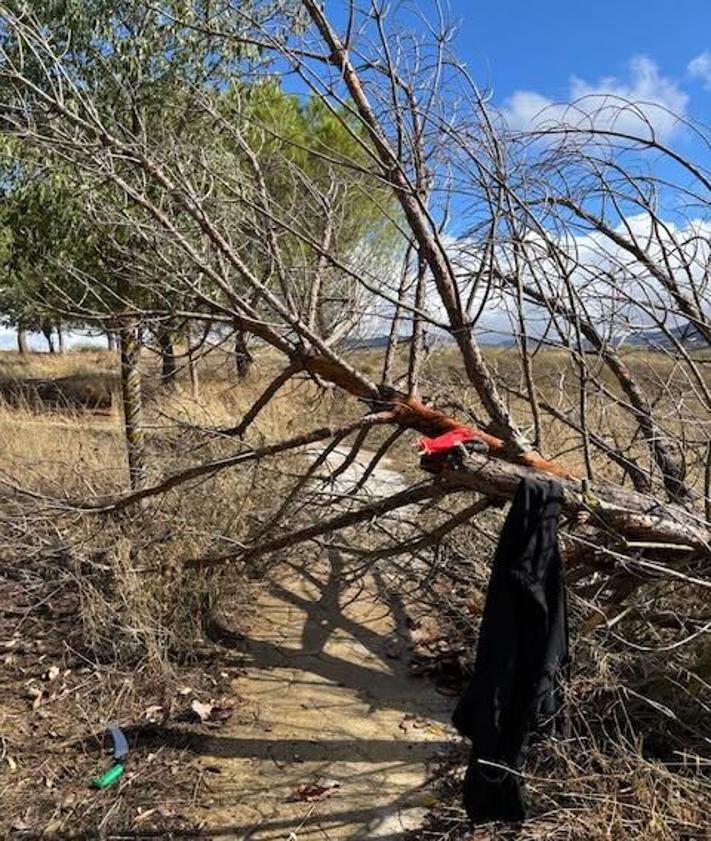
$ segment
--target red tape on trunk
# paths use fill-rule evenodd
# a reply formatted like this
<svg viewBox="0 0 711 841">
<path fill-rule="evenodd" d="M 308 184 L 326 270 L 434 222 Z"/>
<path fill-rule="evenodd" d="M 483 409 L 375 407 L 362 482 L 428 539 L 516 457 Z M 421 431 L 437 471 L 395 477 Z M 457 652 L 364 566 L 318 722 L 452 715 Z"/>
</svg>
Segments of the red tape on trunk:
<svg viewBox="0 0 711 841">
<path fill-rule="evenodd" d="M 476 439 L 477 435 L 474 431 L 466 427 L 458 427 L 439 436 L 431 438 L 427 437 L 423 437 L 418 440 L 417 444 L 422 454 L 428 455 L 445 452 L 453 448 L 462 443 Z"/>
</svg>

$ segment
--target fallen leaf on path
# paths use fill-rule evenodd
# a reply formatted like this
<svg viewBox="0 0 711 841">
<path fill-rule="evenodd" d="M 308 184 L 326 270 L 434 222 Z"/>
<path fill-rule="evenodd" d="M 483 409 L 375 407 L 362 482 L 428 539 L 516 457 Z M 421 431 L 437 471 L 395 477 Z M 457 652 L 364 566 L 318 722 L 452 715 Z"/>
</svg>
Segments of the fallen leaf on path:
<svg viewBox="0 0 711 841">
<path fill-rule="evenodd" d="M 202 702 L 195 698 L 191 703 L 190 710 L 203 722 L 219 722 L 228 720 L 233 715 L 233 708 L 230 706 L 218 706 L 212 699 L 208 702 Z"/>
<path fill-rule="evenodd" d="M 334 791 L 340 787 L 340 783 L 336 781 L 325 781 L 321 783 L 305 784 L 293 790 L 287 799 L 288 802 L 300 801 L 301 802 L 314 802 L 323 800 L 331 796 Z"/>
<path fill-rule="evenodd" d="M 403 732 L 407 732 L 412 729 L 421 729 L 427 727 L 428 723 L 425 719 L 421 718 L 414 714 L 409 713 L 404 715 L 398 726 Z"/>
<path fill-rule="evenodd" d="M 140 811 L 138 815 L 134 818 L 133 824 L 135 825 L 145 820 L 158 811 L 158 808 L 150 808 L 144 812 Z"/>
<path fill-rule="evenodd" d="M 162 705 L 149 705 L 144 711 L 144 718 L 148 721 L 152 723 L 156 722 L 162 717 L 163 709 Z"/>
<path fill-rule="evenodd" d="M 202 722 L 206 721 L 210 718 L 214 708 L 213 704 L 209 702 L 205 703 L 195 699 L 191 703 L 191 709 L 198 717 Z"/>
<path fill-rule="evenodd" d="M 426 646 L 442 638 L 444 632 L 440 626 L 435 620 L 428 618 L 423 618 L 411 632 L 410 639 L 412 643 Z"/>
<path fill-rule="evenodd" d="M 33 686 L 28 687 L 28 694 L 32 701 L 32 709 L 37 711 L 42 702 L 44 691 L 41 687 Z"/>
</svg>

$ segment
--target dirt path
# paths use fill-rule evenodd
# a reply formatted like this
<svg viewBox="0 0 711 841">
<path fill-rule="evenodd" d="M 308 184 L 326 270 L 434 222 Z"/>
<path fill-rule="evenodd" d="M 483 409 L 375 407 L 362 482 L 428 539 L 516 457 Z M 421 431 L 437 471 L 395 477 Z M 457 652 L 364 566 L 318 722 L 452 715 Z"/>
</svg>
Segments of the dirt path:
<svg viewBox="0 0 711 841">
<path fill-rule="evenodd" d="M 264 841 L 268 839 L 401 839 L 420 824 L 432 797 L 427 784 L 427 763 L 447 747 L 453 735 L 448 723 L 453 699 L 439 695 L 431 684 L 408 673 L 405 653 L 408 631 L 403 608 L 397 595 L 387 593 L 376 572 L 362 577 L 349 574 L 339 553 L 331 549 L 327 558 L 314 560 L 313 568 L 301 569 L 284 564 L 270 575 L 258 600 L 257 620 L 243 644 L 245 672 L 234 684 L 234 695 L 239 698 L 239 715 L 202 746 L 208 766 L 218 764 L 222 773 L 211 777 L 214 800 L 221 805 L 203 816 L 210 826 L 230 826 L 231 837 Z M 392 492 L 392 474 L 386 492 Z"/>
</svg>

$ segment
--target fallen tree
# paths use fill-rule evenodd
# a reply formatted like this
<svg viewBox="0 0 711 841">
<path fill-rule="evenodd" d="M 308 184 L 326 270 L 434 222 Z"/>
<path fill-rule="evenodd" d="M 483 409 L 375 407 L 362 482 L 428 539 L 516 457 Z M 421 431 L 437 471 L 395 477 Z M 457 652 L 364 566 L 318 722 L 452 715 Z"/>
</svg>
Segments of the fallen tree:
<svg viewBox="0 0 711 841">
<path fill-rule="evenodd" d="M 50 156 L 59 148 L 81 179 L 103 188 L 86 190 L 86 213 L 130 228 L 135 237 L 113 242 L 117 265 L 129 266 L 145 286 L 145 307 L 135 294 L 111 320 L 167 322 L 179 313 L 168 301 L 177 295 L 180 319 L 230 327 L 261 342 L 282 358 L 284 367 L 238 424 L 219 432 L 225 438 L 248 436 L 265 408 L 293 378 L 307 377 L 319 388 L 334 387 L 365 402 L 371 415 L 338 428 L 306 433 L 186 468 L 126 494 L 60 503 L 87 512 L 119 510 L 197 479 L 320 440 L 339 440 L 355 432 L 354 452 L 361 448 L 372 426 L 386 423 L 429 436 L 465 424 L 488 446 L 488 456 L 473 456 L 466 469 L 438 477 L 427 494 L 470 490 L 495 499 L 508 499 L 525 469 L 555 476 L 566 487 L 569 513 L 588 512 L 591 525 L 621 538 L 615 551 L 638 553 L 640 541 L 675 558 L 680 546 L 708 553 L 711 468 L 707 423 L 711 394 L 705 368 L 677 330 L 680 323 L 708 336 L 707 280 L 708 238 L 698 220 L 670 223 L 659 210 L 654 176 L 639 177 L 645 151 L 666 155 L 694 184 L 676 189 L 703 202 L 707 187 L 702 169 L 660 146 L 642 109 L 637 132 L 622 140 L 604 120 L 571 121 L 555 147 L 538 133 L 511 133 L 449 51 L 446 29 L 432 41 L 406 32 L 388 33 L 382 8 L 354 9 L 348 31 L 341 35 L 318 3 L 303 0 L 309 26 L 299 35 L 278 14 L 228 17 L 222 30 L 163 9 L 175 26 L 210 35 L 211 49 L 246 43 L 287 64 L 357 147 L 357 154 L 317 144 L 307 151 L 323 164 L 317 173 L 284 160 L 301 140 L 226 96 L 189 86 L 180 93 L 214 131 L 210 153 L 159 126 L 127 125 L 115 120 L 100 87 L 82 82 L 87 57 L 62 49 L 41 19 L 5 7 L 0 80 L 6 93 L 1 130 L 14 141 Z M 373 194 L 374 206 L 401 239 L 402 269 L 390 272 L 366 243 L 341 242 L 334 234 L 334 197 L 345 189 Z M 428 332 L 450 338 L 477 423 L 442 412 L 422 398 Z M 344 343 L 349 331 L 378 321 L 389 328 L 380 377 L 366 371 Z M 513 376 L 505 377 L 477 338 L 489 308 L 511 324 Z M 650 332 L 666 367 L 626 364 L 618 335 L 638 323 Z M 66 312 L 78 319 L 106 320 L 97 278 L 82 276 L 87 295 L 66 294 Z M 557 385 L 534 369 L 548 348 L 563 356 Z M 574 436 L 558 454 L 546 437 L 553 419 Z M 325 524 L 330 530 L 374 515 L 368 506 Z M 452 205 L 468 219 L 454 230 L 449 222 Z M 294 182 L 287 191 L 270 177 L 272 169 Z M 400 347 L 400 325 L 410 325 L 405 353 Z M 313 533 L 310 526 L 293 532 L 293 540 Z M 271 73 L 256 62 L 249 71 Z M 260 151 L 274 142 L 271 159 Z"/>
<path fill-rule="evenodd" d="M 563 510 L 570 516 L 586 515 L 592 525 L 613 534 L 621 550 L 638 548 L 675 552 L 682 550 L 702 552 L 711 556 L 711 532 L 703 519 L 676 505 L 661 503 L 653 497 L 608 484 L 593 486 L 568 474 L 556 464 L 542 460 L 538 454 L 509 452 L 504 441 L 484 432 L 473 430 L 476 437 L 487 445 L 487 454 L 467 453 L 462 465 L 444 466 L 433 481 L 376 501 L 356 510 L 282 536 L 234 554 L 191 562 L 192 566 L 213 566 L 237 557 L 249 559 L 345 528 L 426 499 L 469 490 L 493 500 L 508 500 L 512 498 L 521 479 L 528 475 L 549 476 L 564 488 Z M 377 402 L 388 407 L 342 427 L 325 427 L 256 449 L 242 448 L 234 454 L 200 463 L 166 476 L 155 484 L 114 496 L 89 500 L 37 498 L 60 509 L 104 514 L 125 509 L 194 481 L 246 463 L 257 461 L 333 439 L 340 440 L 354 432 L 363 433 L 378 425 L 395 424 L 432 437 L 462 427 L 459 421 L 412 398 L 391 396 Z M 23 493 L 22 488 L 6 481 L 16 493 Z"/>
</svg>

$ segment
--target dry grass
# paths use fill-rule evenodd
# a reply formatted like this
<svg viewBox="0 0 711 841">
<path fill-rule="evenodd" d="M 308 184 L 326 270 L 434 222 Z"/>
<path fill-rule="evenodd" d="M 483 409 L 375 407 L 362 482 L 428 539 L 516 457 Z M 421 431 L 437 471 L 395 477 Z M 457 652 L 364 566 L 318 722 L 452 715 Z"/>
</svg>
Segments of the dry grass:
<svg viewBox="0 0 711 841">
<path fill-rule="evenodd" d="M 226 472 L 170 493 L 144 510 L 103 519 L 52 514 L 52 526 L 68 549 L 67 574 L 80 594 L 80 618 L 85 643 L 94 653 L 123 662 L 142 655 L 167 663 L 170 653 L 190 651 L 190 641 L 200 637 L 200 625 L 229 572 L 209 574 L 185 573 L 184 560 L 239 546 L 252 527 L 277 503 L 279 485 L 284 483 L 285 468 L 258 464 L 239 471 Z M 52 411 L 0 404 L 0 435 L 5 444 L 0 461 L 0 472 L 20 486 L 54 498 L 85 498 L 114 492 L 126 488 L 127 472 L 119 408 L 102 414 L 74 409 Z M 205 441 L 195 428 L 232 426 L 256 398 L 273 366 L 267 357 L 261 374 L 236 384 L 225 376 L 225 358 L 210 359 L 202 366 L 199 399 L 193 397 L 182 374 L 175 389 L 160 389 L 154 358 L 144 359 L 146 401 L 145 420 L 150 481 L 195 461 L 221 457 L 243 445 L 233 439 Z M 0 358 L 0 371 L 6 377 L 85 378 L 90 375 L 115 376 L 116 356 L 105 351 L 52 357 L 35 353 L 27 360 L 12 353 Z M 316 411 L 289 387 L 261 414 L 247 441 L 257 443 L 315 423 Z"/>
<path fill-rule="evenodd" d="M 73 376 L 106 375 L 118 373 L 118 358 L 116 354 L 101 350 L 58 354 L 36 353 L 21 354 L 7 351 L 0 353 L 0 379 L 63 378 Z"/>
<path fill-rule="evenodd" d="M 703 635 L 688 645 L 668 648 L 685 635 L 671 618 L 707 615 L 705 593 L 650 581 L 629 600 L 627 615 L 610 625 L 591 626 L 589 621 L 610 590 L 595 575 L 570 584 L 572 667 L 567 683 L 559 737 L 532 744 L 526 761 L 525 772 L 531 815 L 522 828 L 487 826 L 471 831 L 461 805 L 461 787 L 469 750 L 463 743 L 439 767 L 439 799 L 417 841 L 491 841 L 516 838 L 569 841 L 683 841 L 705 841 L 711 836 L 708 807 L 711 790 L 711 719 L 709 709 L 711 665 L 708 644 Z M 419 665 L 450 692 L 464 687 L 474 659 L 480 618 L 489 578 L 491 556 L 503 513 L 491 511 L 468 526 L 460 528 L 436 553 L 436 564 L 416 564 L 410 556 L 389 562 L 405 580 L 429 633 L 414 651 Z"/>
<path fill-rule="evenodd" d="M 281 465 L 255 464 L 182 487 L 137 511 L 87 517 L 2 490 L 0 517 L 4 538 L 0 551 L 0 639 L 5 647 L 0 696 L 0 798 L 4 805 L 0 827 L 57 831 L 136 824 L 140 828 L 189 825 L 189 806 L 200 793 L 204 771 L 175 748 L 162 742 L 132 774 L 140 778 L 108 800 L 87 796 L 86 783 L 104 764 L 99 737 L 109 719 L 145 724 L 145 709 L 160 707 L 159 720 L 173 720 L 194 696 L 206 700 L 227 689 L 233 672 L 216 657 L 209 630 L 217 612 L 229 612 L 232 628 L 251 613 L 248 571 L 236 565 L 211 572 L 187 571 L 185 560 L 237 548 L 277 504 L 288 478 L 287 459 Z M 55 498 L 89 498 L 126 488 L 127 472 L 118 407 L 99 413 L 61 405 L 14 405 L 0 404 L 0 476 L 35 492 Z M 200 399 L 194 399 L 183 371 L 175 389 L 161 389 L 155 358 L 144 357 L 148 462 L 151 479 L 194 461 L 220 457 L 245 445 L 235 440 L 205 439 L 194 426 L 232 426 L 256 397 L 275 364 L 264 358 L 261 375 L 236 384 L 227 370 L 226 358 L 208 358 L 201 367 Z M 52 380 L 71 385 L 97 376 L 111 383 L 118 363 L 114 354 L 94 352 L 52 357 L 37 354 L 24 359 L 14 354 L 0 355 L 0 378 Z M 326 408 L 289 389 L 260 416 L 247 444 L 282 435 L 285 429 L 309 427 Z M 55 665 L 60 674 L 50 685 L 45 674 Z M 191 696 L 178 695 L 178 687 L 191 686 Z"/>
<path fill-rule="evenodd" d="M 702 841 L 711 837 L 711 708 L 711 648 L 703 631 L 683 645 L 679 643 L 708 621 L 708 589 L 677 582 L 639 578 L 636 589 L 610 614 L 608 607 L 629 575 L 624 569 L 618 574 L 573 571 L 571 587 L 573 666 L 564 715 L 571 730 L 567 738 L 534 746 L 525 767 L 533 813 L 522 830 L 487 827 L 471 832 L 460 804 L 466 750 L 453 756 L 441 773 L 441 801 L 419 838 L 437 841 L 489 841 L 512 838 L 594 841 L 645 839 L 657 841 Z M 451 688 L 456 673 L 464 680 L 472 662 L 496 536 L 501 524 L 501 513 L 492 512 L 456 532 L 435 551 L 436 561 L 417 566 L 409 555 L 401 559 L 403 573 L 423 613 L 441 618 L 430 647 L 431 671 Z M 633 349 L 624 358 L 634 378 L 645 386 L 664 430 L 684 441 L 690 484 L 701 496 L 711 421 L 690 387 L 683 370 L 663 355 Z M 471 406 L 476 414 L 479 403 L 462 370 L 457 354 L 446 348 L 430 356 L 423 371 L 423 389 L 442 406 Z M 534 359 L 534 377 L 540 398 L 564 410 L 577 409 L 577 373 L 566 354 L 546 350 Z M 586 474 L 579 434 L 548 416 L 543 429 L 542 450 L 580 475 Z M 623 442 L 634 440 L 636 429 L 632 416 L 603 397 L 590 400 L 591 429 Z M 517 354 L 503 350 L 489 350 L 487 356 L 503 389 L 525 390 Z M 621 471 L 593 447 L 592 464 L 597 481 L 622 481 Z M 412 451 L 402 438 L 395 451 L 398 467 L 415 479 Z M 459 500 L 419 518 L 418 527 L 444 520 L 464 504 Z M 527 402 L 510 395 L 516 419 L 525 425 L 533 422 Z M 647 468 L 650 456 L 643 441 L 637 440 L 628 452 Z M 602 369 L 597 378 L 613 395 L 620 396 L 619 385 Z M 708 560 L 698 559 L 697 576 L 708 581 Z M 711 386 L 708 360 L 698 368 Z M 369 361 L 374 376 L 378 369 L 374 355 Z"/>
<path fill-rule="evenodd" d="M 688 369 L 663 354 L 634 348 L 621 355 L 636 383 L 644 390 L 653 409 L 655 420 L 666 435 L 684 449 L 688 484 L 699 496 L 703 496 L 708 443 L 711 439 L 711 420 L 697 393 L 698 387 L 689 380 Z M 588 359 L 587 413 L 589 430 L 617 443 L 627 456 L 637 461 L 643 469 L 654 472 L 648 446 L 639 432 L 639 425 L 634 413 L 612 402 L 610 395 L 624 403 L 629 403 L 608 368 L 597 360 Z M 533 377 L 539 402 L 549 404 L 576 422 L 580 405 L 579 370 L 567 352 L 547 349 L 532 358 Z M 468 406 L 476 412 L 480 405 L 476 392 L 467 381 L 458 355 L 449 347 L 432 354 L 423 369 L 423 386 L 441 405 Z M 506 395 L 516 421 L 533 437 L 533 418 L 529 402 L 518 395 L 527 393 L 518 351 L 505 349 L 488 349 L 487 357 L 501 389 Z M 576 475 L 585 476 L 587 471 L 580 432 L 542 410 L 540 450 L 546 458 L 559 462 Z M 593 480 L 600 482 L 630 482 L 604 452 L 591 443 L 590 456 Z M 708 359 L 700 356 L 697 360 L 699 373 L 711 392 L 711 366 Z M 654 484 L 664 498 L 661 478 L 657 474 Z"/>
<path fill-rule="evenodd" d="M 97 765 L 96 741 L 76 747 L 81 736 L 100 731 L 109 717 L 138 721 L 151 704 L 173 709 L 176 687 L 187 682 L 202 693 L 218 693 L 223 669 L 207 662 L 211 619 L 220 612 L 249 615 L 249 576 L 259 572 L 231 566 L 209 573 L 188 572 L 184 560 L 237 548 L 259 531 L 302 466 L 298 455 L 222 473 L 165 495 L 139 512 L 86 518 L 5 493 L 0 515 L 7 536 L 0 551 L 3 568 L 3 638 L 10 643 L 0 708 L 9 726 L 4 748 L 17 768 L 0 759 L 0 796 L 10 805 L 1 825 L 16 823 L 61 829 L 94 826 L 107 819 L 109 806 L 87 801 L 66 763 L 70 755 L 86 780 Z M 533 749 L 527 770 L 536 811 L 523 837 L 599 841 L 636 838 L 672 841 L 704 839 L 708 790 L 710 648 L 702 635 L 687 646 L 656 654 L 633 647 L 662 648 L 680 636 L 670 616 L 707 614 L 700 594 L 662 582 L 648 584 L 632 596 L 630 613 L 613 627 L 588 621 L 611 591 L 589 577 L 574 585 L 575 665 L 569 692 L 570 739 Z M 0 405 L 1 475 L 35 491 L 55 497 L 90 497 L 126 488 L 127 477 L 118 406 L 99 413 L 73 407 L 16 402 Z M 181 370 L 175 390 L 161 388 L 155 356 L 144 356 L 148 458 L 151 478 L 198 460 L 223 456 L 243 446 L 232 439 L 206 438 L 196 427 L 233 426 L 279 368 L 281 362 L 265 353 L 247 381 L 235 381 L 226 355 L 216 351 L 201 362 L 199 398 L 193 396 L 186 371 Z M 473 651 L 499 513 L 493 513 L 454 533 L 418 578 L 409 557 L 404 559 L 405 574 L 423 609 L 441 618 L 444 637 L 464 663 Z M 357 415 L 363 408 L 352 399 L 318 394 L 310 383 L 288 384 L 252 427 L 245 444 L 254 445 Z M 124 827 L 129 811 L 166 803 L 173 823 L 188 820 L 197 770 L 188 764 L 167 772 L 183 759 L 167 748 L 146 772 L 146 785 L 129 788 L 111 820 Z M 98 379 L 114 390 L 118 359 L 105 351 L 60 356 L 0 354 L 0 380 L 62 380 L 63 387 Z M 457 803 L 462 760 L 455 757 L 442 781 L 442 803 L 421 839 L 502 838 L 493 828 L 470 836 Z M 422 388 L 441 403 L 478 404 L 453 355 L 446 349 L 428 360 Z M 685 387 L 662 357 L 634 353 L 629 364 L 648 385 L 673 382 L 662 411 L 679 423 L 673 403 Z M 574 469 L 583 467 L 575 436 L 559 422 L 546 423 L 544 449 Z M 567 363 L 553 352 L 536 357 L 536 377 L 543 395 L 554 396 Z M 489 357 L 502 381 L 517 389 L 521 380 L 513 355 L 493 350 Z M 404 474 L 419 478 L 410 433 L 397 442 L 391 456 Z M 599 423 L 630 435 L 631 421 L 617 411 L 597 414 Z M 708 422 L 687 399 L 688 427 L 700 440 Z M 60 691 L 45 685 L 42 675 L 55 662 L 62 668 Z M 378 356 L 362 352 L 358 361 L 377 378 Z M 26 692 L 39 684 L 45 693 L 36 710 Z M 606 478 L 616 479 L 603 459 L 595 455 L 595 467 Z M 366 446 L 372 450 L 388 431 L 373 430 Z M 50 761 L 36 747 L 38 738 L 47 740 Z M 518 415 L 527 420 L 524 402 L 515 400 Z M 650 615 L 669 619 L 664 627 L 650 620 Z M 75 806 L 61 804 L 71 794 Z M 171 799 L 170 785 L 182 794 Z"/>
</svg>

